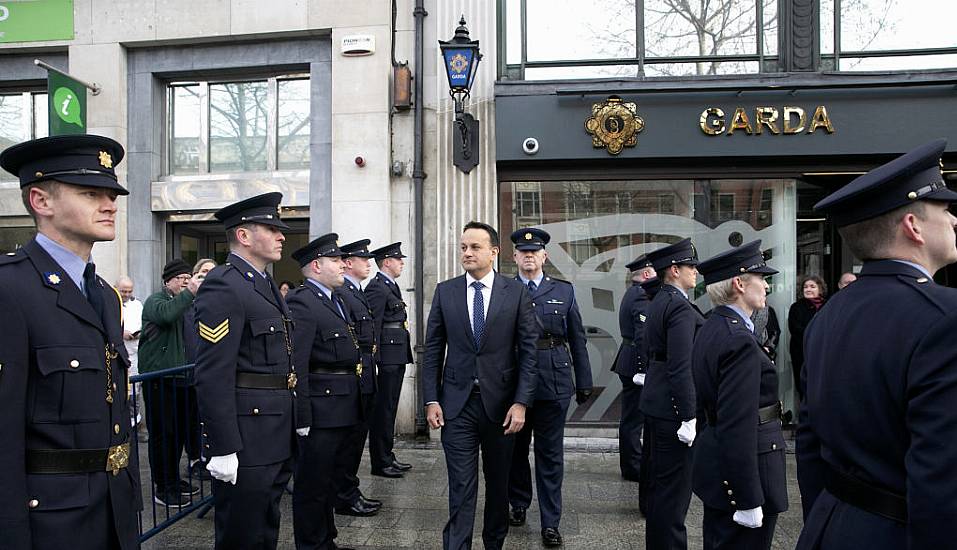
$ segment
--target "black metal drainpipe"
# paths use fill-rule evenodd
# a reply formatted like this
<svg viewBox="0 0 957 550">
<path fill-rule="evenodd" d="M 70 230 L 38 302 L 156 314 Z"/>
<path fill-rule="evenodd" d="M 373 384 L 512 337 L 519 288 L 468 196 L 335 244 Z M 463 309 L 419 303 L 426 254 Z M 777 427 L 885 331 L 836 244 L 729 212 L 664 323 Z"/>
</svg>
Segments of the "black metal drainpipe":
<svg viewBox="0 0 957 550">
<path fill-rule="evenodd" d="M 424 19 L 428 14 L 424 7 L 424 0 L 416 0 L 413 14 L 415 19 L 414 109 L 414 162 L 412 176 L 414 188 L 415 226 L 415 327 L 416 393 L 414 403 L 415 411 L 415 434 L 417 438 L 428 438 L 429 436 L 422 399 L 423 392 L 422 379 L 422 372 L 424 353 L 425 325 L 424 304 L 424 271 L 423 194 L 424 180 L 427 176 L 423 166 L 423 139 L 424 103 L 423 92 L 424 70 Z"/>
</svg>

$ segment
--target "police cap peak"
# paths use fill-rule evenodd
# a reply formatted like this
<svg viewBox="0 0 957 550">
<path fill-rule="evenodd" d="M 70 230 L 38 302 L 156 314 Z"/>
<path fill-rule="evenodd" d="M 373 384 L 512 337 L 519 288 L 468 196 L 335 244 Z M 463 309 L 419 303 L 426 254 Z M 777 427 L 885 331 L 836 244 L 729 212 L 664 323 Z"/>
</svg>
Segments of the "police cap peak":
<svg viewBox="0 0 957 550">
<path fill-rule="evenodd" d="M 401 242 L 396 242 L 391 244 L 381 247 L 372 251 L 372 253 L 377 261 L 381 261 L 387 258 L 403 258 L 407 257 L 401 253 Z"/>
<path fill-rule="evenodd" d="M 314 260 L 323 257 L 340 257 L 344 255 L 338 246 L 337 242 L 338 236 L 336 233 L 329 233 L 316 238 L 292 253 L 292 257 L 299 263 L 300 267 L 304 267 Z"/>
<path fill-rule="evenodd" d="M 550 242 L 550 236 L 546 231 L 536 228 L 523 228 L 515 231 L 511 234 L 510 238 L 516 250 L 525 251 L 532 251 L 544 249 L 546 245 Z"/>
<path fill-rule="evenodd" d="M 941 158 L 947 143 L 945 139 L 938 139 L 922 145 L 855 179 L 845 186 L 824 198 L 815 205 L 815 210 L 826 213 L 839 228 L 876 217 L 918 200 L 957 202 L 957 193 L 948 189 L 942 179 Z"/>
<path fill-rule="evenodd" d="M 643 254 L 631 262 L 624 266 L 630 271 L 636 271 L 648 267 L 653 267 L 652 263 L 648 258 L 648 254 Z"/>
<path fill-rule="evenodd" d="M 118 183 L 114 168 L 124 159 L 124 148 L 116 141 L 107 137 L 89 134 L 80 135 L 62 135 L 46 137 L 23 142 L 12 146 L 0 153 L 0 167 L 19 178 L 21 188 L 36 183 L 51 180 L 81 186 L 111 189 L 122 195 L 129 195 L 128 191 Z"/>
<path fill-rule="evenodd" d="M 664 247 L 651 252 L 647 253 L 647 260 L 651 262 L 652 266 L 656 271 L 660 271 L 672 265 L 698 265 L 698 259 L 697 252 L 689 237 L 678 242 Z"/>
<path fill-rule="evenodd" d="M 748 273 L 752 273 L 764 275 L 772 275 L 778 273 L 778 271 L 766 265 L 760 246 L 762 241 L 756 240 L 735 248 L 729 249 L 701 262 L 698 266 L 698 271 L 702 274 L 705 284 L 708 285 Z"/>
<path fill-rule="evenodd" d="M 214 213 L 215 217 L 222 222 L 227 230 L 246 223 L 255 223 L 274 226 L 284 230 L 290 228 L 280 220 L 280 203 L 282 199 L 282 193 L 276 192 L 271 192 L 245 199 L 227 206 Z"/>
<path fill-rule="evenodd" d="M 371 258 L 375 256 L 368 250 L 368 246 L 372 241 L 369 239 L 363 239 L 339 247 L 342 253 L 344 258 L 347 257 Z"/>
</svg>

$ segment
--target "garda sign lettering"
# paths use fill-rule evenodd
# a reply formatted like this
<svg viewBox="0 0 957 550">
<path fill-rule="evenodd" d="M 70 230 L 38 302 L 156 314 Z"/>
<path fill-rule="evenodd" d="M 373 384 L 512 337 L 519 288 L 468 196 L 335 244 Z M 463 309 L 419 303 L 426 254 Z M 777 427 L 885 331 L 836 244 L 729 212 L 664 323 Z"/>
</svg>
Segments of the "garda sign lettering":
<svg viewBox="0 0 957 550">
<path fill-rule="evenodd" d="M 730 136 L 736 133 L 748 135 L 761 135 L 765 133 L 775 135 L 812 134 L 819 130 L 831 135 L 836 130 L 825 106 L 819 105 L 808 115 L 809 110 L 796 106 L 784 106 L 780 108 L 773 106 L 760 106 L 749 109 L 737 107 L 731 115 L 727 117 L 724 110 L 714 107 L 709 107 L 702 112 L 699 119 L 699 126 L 702 132 L 709 136 L 725 135 Z"/>
<path fill-rule="evenodd" d="M 72 40 L 74 36 L 73 0 L 54 0 L 10 1 L 0 0 L 0 43 L 27 42 L 61 40 Z"/>
<path fill-rule="evenodd" d="M 470 49 L 463 48 L 461 49 L 449 49 L 444 52 L 450 87 L 455 88 L 459 87 L 466 88 L 468 85 L 468 80 L 470 71 L 470 67 L 473 61 L 474 52 Z"/>
</svg>

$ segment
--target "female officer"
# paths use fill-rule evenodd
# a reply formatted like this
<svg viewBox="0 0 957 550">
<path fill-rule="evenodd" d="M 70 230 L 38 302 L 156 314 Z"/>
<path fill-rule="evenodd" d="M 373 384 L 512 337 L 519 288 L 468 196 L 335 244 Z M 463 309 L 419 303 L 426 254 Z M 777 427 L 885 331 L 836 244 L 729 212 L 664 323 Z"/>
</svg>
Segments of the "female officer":
<svg viewBox="0 0 957 550">
<path fill-rule="evenodd" d="M 696 440 L 693 473 L 693 490 L 704 503 L 703 536 L 705 550 L 733 549 L 737 550 L 770 549 L 777 515 L 787 509 L 784 445 L 780 419 L 781 408 L 777 393 L 778 381 L 774 365 L 760 347 L 755 337 L 750 317 L 754 310 L 765 306 L 768 286 L 763 277 L 778 272 L 764 264 L 759 241 L 755 241 L 705 260 L 698 267 L 707 287 L 707 292 L 715 308 L 699 332 L 693 346 L 692 361 L 698 408 L 703 414 L 704 425 Z"/>
</svg>

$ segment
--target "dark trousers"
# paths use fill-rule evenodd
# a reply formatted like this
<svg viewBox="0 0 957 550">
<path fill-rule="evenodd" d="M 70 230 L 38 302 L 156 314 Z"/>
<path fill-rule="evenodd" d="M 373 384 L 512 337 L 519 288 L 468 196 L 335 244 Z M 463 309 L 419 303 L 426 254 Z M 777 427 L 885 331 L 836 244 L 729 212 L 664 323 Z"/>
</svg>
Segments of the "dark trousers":
<svg viewBox="0 0 957 550">
<path fill-rule="evenodd" d="M 753 529 L 742 526 L 733 521 L 733 512 L 717 509 L 705 505 L 703 521 L 703 550 L 770 550 L 777 519 L 777 514 L 764 516 L 762 527 Z"/>
<path fill-rule="evenodd" d="M 377 377 L 377 392 L 373 414 L 369 429 L 370 462 L 373 471 L 377 471 L 391 465 L 396 460 L 393 451 L 396 415 L 403 380 L 405 375 L 406 365 L 379 365 Z"/>
<path fill-rule="evenodd" d="M 149 440 L 148 444 L 151 473 L 157 492 L 161 494 L 178 489 L 178 484 L 181 478 L 179 471 L 180 460 L 189 435 L 189 413 L 191 408 L 195 410 L 195 392 L 191 397 L 183 379 L 169 378 L 162 378 L 144 383 L 143 392 Z"/>
<path fill-rule="evenodd" d="M 216 480 L 212 481 L 215 531 L 215 548 L 219 550 L 274 550 L 277 546 L 281 516 L 280 509 L 280 500 L 292 473 L 292 458 L 282 462 L 261 466 L 243 467 L 240 463 L 236 485 Z"/>
<path fill-rule="evenodd" d="M 199 416 L 195 385 L 190 385 L 187 389 L 187 395 L 188 411 L 187 430 L 188 434 L 185 444 L 185 448 L 188 459 L 192 461 L 201 459 L 202 455 L 202 428 Z"/>
<path fill-rule="evenodd" d="M 527 509 L 531 503 L 532 495 L 531 473 L 528 456 L 531 439 L 534 434 L 535 477 L 542 527 L 559 527 L 562 510 L 563 454 L 563 440 L 565 420 L 570 398 L 559 400 L 535 401 L 533 406 L 527 410 L 525 427 L 516 436 L 509 477 L 508 496 L 511 507 Z"/>
<path fill-rule="evenodd" d="M 336 487 L 333 473 L 338 455 L 344 453 L 344 446 L 354 426 L 330 428 L 321 428 L 313 426 L 308 437 L 300 439 L 301 451 L 296 462 L 294 491 L 293 496 L 294 535 L 297 550 L 313 549 L 324 550 L 335 548 L 337 532 L 334 520 L 334 506 L 336 498 Z"/>
<path fill-rule="evenodd" d="M 621 417 L 619 427 L 620 468 L 622 477 L 632 481 L 640 481 L 642 455 L 641 439 L 644 423 L 644 415 L 640 410 L 640 400 L 643 387 L 635 384 L 628 377 L 620 376 L 623 389 L 621 399 Z"/>
<path fill-rule="evenodd" d="M 685 525 L 685 520 L 690 503 L 692 490 L 692 452 L 690 447 L 678 440 L 676 433 L 681 422 L 647 417 L 644 432 L 647 444 L 645 450 L 649 455 L 645 466 L 649 468 L 647 480 L 648 484 L 646 536 L 646 548 L 658 550 L 687 550 L 687 535 Z"/>
<path fill-rule="evenodd" d="M 375 402 L 375 393 L 362 395 L 361 403 L 363 414 L 363 420 L 352 428 L 343 445 L 343 451 L 337 455 L 334 474 L 337 494 L 336 506 L 347 507 L 355 503 L 360 496 L 358 472 L 369 429 L 368 421 L 371 417 Z"/>
<path fill-rule="evenodd" d="M 441 433 L 441 437 L 447 465 L 449 482 L 449 519 L 443 530 L 443 550 L 462 550 L 471 548 L 478 489 L 478 455 L 481 448 L 485 488 L 484 524 L 482 538 L 486 550 L 501 550 L 508 531 L 508 468 L 502 466 L 510 463 L 515 437 L 504 435 L 504 429 L 501 424 L 493 421 L 487 416 L 478 393 L 474 391 L 458 416 L 446 421 Z"/>
</svg>

